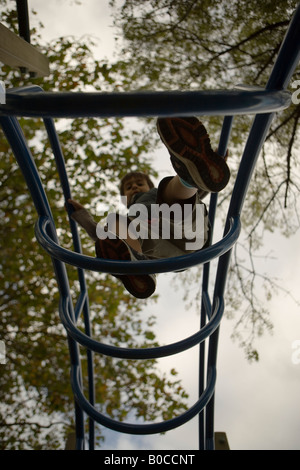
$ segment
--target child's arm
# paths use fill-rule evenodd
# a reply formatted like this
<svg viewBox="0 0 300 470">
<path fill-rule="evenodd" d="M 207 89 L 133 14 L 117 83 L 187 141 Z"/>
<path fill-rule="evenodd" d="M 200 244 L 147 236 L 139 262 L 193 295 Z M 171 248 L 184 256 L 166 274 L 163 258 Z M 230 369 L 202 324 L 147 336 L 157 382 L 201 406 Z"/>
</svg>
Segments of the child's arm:
<svg viewBox="0 0 300 470">
<path fill-rule="evenodd" d="M 84 228 L 90 237 L 95 241 L 97 240 L 96 229 L 97 223 L 96 223 L 91 215 L 83 205 L 76 201 L 71 199 L 68 199 L 68 203 L 71 204 L 74 209 L 74 212 L 72 212 L 71 217 L 74 220 L 83 228 Z"/>
<path fill-rule="evenodd" d="M 76 210 L 85 209 L 83 205 L 82 205 L 78 202 L 72 199 L 68 199 L 68 203 L 70 203 L 73 207 L 76 212 Z"/>
</svg>

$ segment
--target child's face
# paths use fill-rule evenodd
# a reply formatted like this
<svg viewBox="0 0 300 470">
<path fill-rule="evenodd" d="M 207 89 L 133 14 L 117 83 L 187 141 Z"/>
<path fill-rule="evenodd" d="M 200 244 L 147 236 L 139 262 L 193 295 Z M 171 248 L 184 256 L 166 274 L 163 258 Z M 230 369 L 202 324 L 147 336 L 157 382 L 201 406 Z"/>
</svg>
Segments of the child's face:
<svg viewBox="0 0 300 470">
<path fill-rule="evenodd" d="M 124 194 L 127 198 L 127 205 L 129 205 L 133 196 L 137 193 L 144 192 L 146 192 L 150 190 L 150 188 L 145 178 L 143 177 L 132 177 L 126 181 L 124 185 Z"/>
</svg>

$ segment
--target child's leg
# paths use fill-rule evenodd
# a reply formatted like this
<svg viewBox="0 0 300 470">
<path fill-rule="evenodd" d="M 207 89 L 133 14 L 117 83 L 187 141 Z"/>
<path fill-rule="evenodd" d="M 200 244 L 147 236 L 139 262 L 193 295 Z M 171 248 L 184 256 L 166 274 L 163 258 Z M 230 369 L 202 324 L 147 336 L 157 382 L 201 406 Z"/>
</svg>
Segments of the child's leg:
<svg viewBox="0 0 300 470">
<path fill-rule="evenodd" d="M 119 237 L 125 241 L 129 246 L 139 253 L 142 253 L 142 250 L 141 245 L 139 241 L 136 237 L 135 234 L 131 233 L 128 229 L 127 218 L 125 217 L 117 216 L 119 217 L 114 217 L 112 218 L 112 222 L 110 224 L 110 231 L 114 233 Z"/>
<path fill-rule="evenodd" d="M 164 202 L 170 205 L 175 203 L 177 201 L 182 200 L 186 200 L 191 198 L 197 193 L 198 189 L 194 188 L 188 187 L 182 183 L 178 175 L 177 175 L 172 178 L 166 186 L 163 191 L 162 197 Z"/>
<path fill-rule="evenodd" d="M 128 228 L 127 218 L 120 216 L 118 217 L 112 217 L 110 221 L 108 219 L 108 229 L 107 238 L 99 237 L 95 244 L 96 254 L 97 258 L 122 261 L 143 261 L 148 259 L 142 254 L 141 246 L 135 234 L 130 234 Z M 152 295 L 156 287 L 156 280 L 154 274 L 130 274 L 130 267 L 128 274 L 124 274 L 120 275 L 114 274 L 115 277 L 121 280 L 125 288 L 135 297 L 144 299 Z M 112 234 L 118 235 L 114 238 Z"/>
<path fill-rule="evenodd" d="M 171 162 L 177 174 L 187 184 L 197 188 L 205 192 L 220 192 L 227 184 L 230 176 L 230 172 L 224 158 L 216 152 L 212 150 L 209 137 L 205 128 L 201 122 L 195 117 L 185 117 L 171 118 L 158 118 L 157 125 L 158 132 L 163 142 L 169 150 L 171 157 Z"/>
</svg>

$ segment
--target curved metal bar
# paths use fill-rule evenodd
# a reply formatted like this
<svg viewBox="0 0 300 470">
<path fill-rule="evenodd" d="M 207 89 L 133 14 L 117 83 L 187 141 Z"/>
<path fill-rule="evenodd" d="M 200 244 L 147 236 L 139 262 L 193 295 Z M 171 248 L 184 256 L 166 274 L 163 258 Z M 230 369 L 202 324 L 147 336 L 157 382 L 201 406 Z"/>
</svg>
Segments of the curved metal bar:
<svg viewBox="0 0 300 470">
<path fill-rule="evenodd" d="M 198 414 L 202 421 L 199 431 L 202 436 L 199 440 L 200 448 L 214 449 L 214 399 L 219 328 L 224 310 L 224 292 L 232 248 L 240 233 L 240 215 L 257 159 L 275 112 L 287 108 L 291 101 L 291 95 L 285 90 L 300 58 L 300 42 L 299 38 L 300 4 L 296 10 L 265 89 L 243 86 L 233 90 L 203 91 L 138 92 L 128 93 L 46 93 L 36 85 L 6 91 L 6 104 L 0 106 L 0 121 L 30 190 L 39 218 L 36 224 L 37 239 L 52 259 L 60 293 L 60 317 L 68 335 L 71 364 L 71 379 L 75 402 L 77 449 L 84 449 L 84 411 L 94 420 L 113 430 L 131 434 L 150 434 L 167 431 L 185 423 Z M 206 249 L 183 256 L 164 260 L 129 263 L 93 258 L 82 255 L 75 229 L 72 231 L 75 253 L 59 246 L 51 210 L 36 167 L 25 139 L 15 116 L 43 117 L 62 183 L 65 199 L 70 193 L 63 158 L 55 128 L 50 117 L 99 117 L 205 115 L 226 115 L 219 148 L 225 147 L 220 154 L 224 156 L 233 116 L 239 114 L 256 114 L 244 151 L 229 205 L 223 239 Z M 81 292 L 74 311 L 66 270 L 65 262 L 82 269 L 119 274 L 138 274 L 177 271 L 204 263 L 204 279 L 202 289 L 202 308 L 200 329 L 195 334 L 175 343 L 153 348 L 120 348 L 95 341 L 89 333 L 87 293 L 83 276 L 81 284 Z M 129 359 L 152 359 L 173 355 L 198 345 L 204 353 L 199 366 L 203 368 L 198 401 L 184 413 L 165 422 L 138 425 L 118 422 L 97 411 L 93 403 L 84 396 L 79 351 L 79 345 L 85 346 L 89 355 L 94 351 L 108 356 Z M 219 257 L 212 303 L 208 294 L 209 270 L 209 260 Z M 85 308 L 85 334 L 76 327 L 79 314 Z M 211 198 L 210 217 L 214 220 L 217 198 L 216 194 Z M 209 344 L 206 366 L 204 360 L 205 339 Z M 93 446 L 94 428 L 90 429 L 90 445 Z M 88 380 L 94 377 L 91 369 Z M 204 369 L 207 371 L 205 388 Z"/>
<path fill-rule="evenodd" d="M 154 359 L 173 355 L 190 349 L 203 341 L 211 335 L 218 327 L 222 318 L 224 310 L 224 304 L 223 299 L 216 299 L 214 310 L 210 319 L 203 328 L 194 334 L 182 340 L 163 346 L 148 348 L 126 348 L 118 347 L 99 342 L 93 339 L 77 328 L 69 313 L 69 298 L 60 298 L 60 317 L 63 324 L 69 335 L 77 342 L 88 349 L 92 351 L 106 355 L 111 357 L 127 359 Z"/>
<path fill-rule="evenodd" d="M 45 216 L 41 216 L 38 220 L 35 227 L 35 232 L 37 240 L 49 255 L 68 264 L 82 268 L 99 272 L 120 274 L 164 273 L 189 268 L 206 262 L 220 256 L 230 250 L 237 240 L 239 236 L 241 228 L 240 217 L 231 218 L 229 224 L 229 229 L 223 239 L 207 248 L 193 253 L 182 256 L 167 259 L 130 262 L 100 259 L 74 252 L 62 247 L 47 234 L 47 226 L 51 226 L 51 219 Z"/>
<path fill-rule="evenodd" d="M 0 116 L 0 124 L 3 130 L 20 167 L 27 185 L 30 191 L 38 215 L 45 215 L 52 216 L 51 209 L 35 163 L 32 157 L 30 150 L 26 141 L 20 125 L 18 121 L 15 117 L 4 117 Z"/>
<path fill-rule="evenodd" d="M 281 45 L 276 61 L 272 70 L 267 84 L 265 89 L 286 89 L 293 74 L 300 60 L 300 2 L 294 12 L 293 16 Z"/>
<path fill-rule="evenodd" d="M 72 367 L 71 372 L 71 383 L 75 399 L 82 409 L 97 422 L 113 430 L 129 434 L 137 434 L 141 435 L 165 432 L 180 426 L 186 423 L 194 417 L 206 406 L 214 392 L 216 380 L 216 367 L 209 370 L 207 386 L 206 388 L 195 404 L 179 416 L 173 418 L 160 423 L 140 424 L 134 424 L 123 422 L 119 422 L 108 417 L 96 410 L 85 397 L 82 391 L 79 380 L 78 369 L 77 367 Z"/>
<path fill-rule="evenodd" d="M 262 90 L 256 90 L 242 90 L 176 91 L 151 91 L 110 93 L 92 92 L 88 93 L 78 92 L 49 92 L 39 93 L 22 91 L 22 93 L 16 93 L 12 91 L 7 91 L 6 104 L 0 106 L 0 114 L 7 116 L 12 115 L 31 117 L 86 117 L 90 116 L 99 117 L 121 117 L 132 116 L 136 117 L 166 115 L 233 115 L 246 113 L 251 114 L 267 113 L 281 110 L 287 108 L 291 101 L 291 94 L 286 91 Z"/>
</svg>

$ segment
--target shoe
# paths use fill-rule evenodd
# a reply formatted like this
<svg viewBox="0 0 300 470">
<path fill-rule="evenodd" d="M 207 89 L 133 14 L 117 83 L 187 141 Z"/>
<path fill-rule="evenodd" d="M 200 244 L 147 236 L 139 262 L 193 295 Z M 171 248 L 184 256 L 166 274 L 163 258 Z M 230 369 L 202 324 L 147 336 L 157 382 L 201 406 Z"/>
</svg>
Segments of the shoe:
<svg viewBox="0 0 300 470">
<path fill-rule="evenodd" d="M 119 239 L 116 235 L 112 235 L 114 238 L 98 239 L 95 244 L 96 256 L 99 258 L 124 261 L 128 261 L 147 260 L 146 256 L 134 250 L 123 240 Z M 154 292 L 156 288 L 156 276 L 153 274 L 140 274 L 130 275 L 124 274 L 126 275 L 113 275 L 119 279 L 130 294 L 137 298 L 144 299 L 150 297 Z"/>
<path fill-rule="evenodd" d="M 227 184 L 230 177 L 230 171 L 223 157 L 212 150 L 208 134 L 203 124 L 196 117 L 183 117 L 171 118 L 159 118 L 157 121 L 157 129 L 161 139 L 170 152 L 172 165 L 180 178 L 190 186 L 209 192 L 220 192 Z"/>
</svg>

